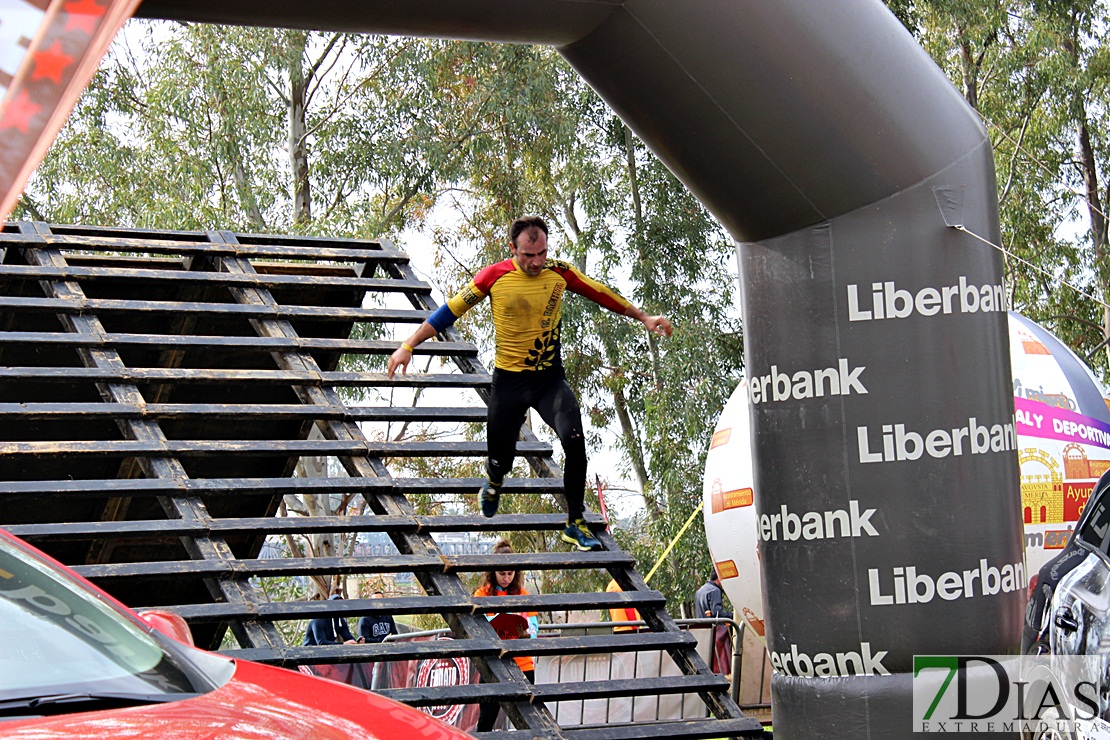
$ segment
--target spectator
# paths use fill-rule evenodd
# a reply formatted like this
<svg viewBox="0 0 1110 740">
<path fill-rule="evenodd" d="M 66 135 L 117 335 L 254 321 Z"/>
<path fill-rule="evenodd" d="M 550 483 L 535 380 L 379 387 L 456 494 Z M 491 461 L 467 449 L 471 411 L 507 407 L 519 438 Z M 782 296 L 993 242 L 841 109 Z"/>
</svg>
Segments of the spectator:
<svg viewBox="0 0 1110 740">
<path fill-rule="evenodd" d="M 732 612 L 724 609 L 723 598 L 723 590 L 720 584 L 720 578 L 714 566 L 710 574 L 708 581 L 697 590 L 694 600 L 695 610 L 695 616 L 699 618 L 706 617 L 719 618 L 732 618 Z"/>
<path fill-rule="evenodd" d="M 357 644 L 357 641 L 351 632 L 345 618 L 341 617 L 320 617 L 310 620 L 303 645 L 307 646 L 337 644 Z M 342 594 L 335 593 L 328 600 L 335 600 L 342 599 Z"/>
<path fill-rule="evenodd" d="M 611 622 L 618 622 L 641 621 L 638 610 L 630 607 L 609 608 L 609 616 Z M 614 633 L 623 632 L 635 632 L 639 630 L 639 627 L 630 625 L 616 626 L 612 628 Z M 606 589 L 607 592 L 621 592 L 622 590 L 615 579 L 611 579 Z"/>
<path fill-rule="evenodd" d="M 732 612 L 724 609 L 723 596 L 719 575 L 713 566 L 708 581 L 698 589 L 695 595 L 695 616 L 699 618 L 733 618 Z M 731 657 L 733 646 L 732 638 L 727 624 L 715 624 L 711 628 L 709 668 L 714 672 L 731 677 Z"/>
<path fill-rule="evenodd" d="M 378 613 L 380 614 L 364 616 L 359 619 L 357 626 L 360 642 L 373 643 L 381 643 L 388 635 L 397 633 L 397 628 L 394 619 L 391 615 Z M 379 599 L 384 597 L 383 591 L 378 590 L 373 593 L 371 598 Z"/>
<path fill-rule="evenodd" d="M 530 594 L 523 585 L 523 573 L 517 570 L 498 570 L 486 572 L 479 587 L 474 593 L 474 597 L 525 595 Z M 500 709 L 499 702 L 485 702 L 480 705 L 479 717 L 476 732 L 484 732 L 492 730 Z M 527 628 L 513 637 L 499 632 L 501 639 L 512 639 L 526 636 L 534 639 L 538 633 L 538 616 L 536 612 L 522 612 L 517 614 L 526 620 Z M 521 656 L 513 658 L 529 682 L 535 682 L 534 660 L 531 656 Z M 493 553 L 506 554 L 515 552 L 512 547 L 506 540 L 501 540 L 493 548 Z M 490 614 L 486 617 L 492 621 L 498 614 Z"/>
</svg>

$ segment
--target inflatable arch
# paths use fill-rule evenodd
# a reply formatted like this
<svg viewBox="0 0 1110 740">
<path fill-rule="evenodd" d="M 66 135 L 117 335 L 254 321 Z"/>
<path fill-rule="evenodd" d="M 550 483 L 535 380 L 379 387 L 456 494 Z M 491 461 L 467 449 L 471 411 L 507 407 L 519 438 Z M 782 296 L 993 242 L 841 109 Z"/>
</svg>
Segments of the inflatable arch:
<svg viewBox="0 0 1110 740">
<path fill-rule="evenodd" d="M 908 568 L 937 580 L 947 573 L 1021 567 L 1022 549 L 1019 483 L 1000 255 L 953 225 L 999 243 L 996 186 L 990 142 L 975 113 L 879 0 L 774 0 L 331 0 L 144 0 L 138 15 L 193 21 L 389 33 L 553 45 L 726 227 L 738 243 L 748 376 L 752 383 L 753 475 L 765 512 L 875 511 L 866 524 L 820 539 L 773 539 L 762 549 L 769 648 L 780 656 L 846 655 L 831 674 L 794 657 L 772 681 L 776 731 L 787 737 L 859 737 L 871 728 L 907 727 L 910 720 L 910 673 L 913 654 L 1005 653 L 1018 647 L 1025 590 L 1011 579 L 1006 590 L 984 595 L 976 580 L 951 597 L 906 604 L 897 586 Z"/>
</svg>

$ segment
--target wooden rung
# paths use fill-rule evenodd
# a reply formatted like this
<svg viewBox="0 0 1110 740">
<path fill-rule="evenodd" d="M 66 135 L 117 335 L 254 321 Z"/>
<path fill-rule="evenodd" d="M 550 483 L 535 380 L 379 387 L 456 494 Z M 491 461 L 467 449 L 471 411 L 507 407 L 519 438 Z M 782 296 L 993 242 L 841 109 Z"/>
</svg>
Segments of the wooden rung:
<svg viewBox="0 0 1110 740">
<path fill-rule="evenodd" d="M 298 620 L 320 616 L 358 617 L 367 614 L 394 614 L 451 613 L 480 614 L 525 611 L 573 611 L 604 608 L 656 608 L 665 605 L 665 599 L 659 591 L 610 592 L 555 594 L 534 594 L 526 596 L 496 597 L 451 597 L 426 595 L 326 601 L 273 602 L 246 605 L 227 603 L 164 605 L 156 607 L 175 612 L 192 623 L 221 622 L 237 618 L 248 618 L 266 621 Z M 135 608 L 149 608 L 149 605 L 135 605 Z"/>
<path fill-rule="evenodd" d="M 530 740 L 566 740 L 563 731 L 542 729 L 542 730 L 528 729 L 526 736 Z M 471 732 L 471 737 L 486 740 L 505 740 L 505 731 L 492 731 L 490 732 Z"/>
<path fill-rule="evenodd" d="M 477 493 L 483 480 L 476 478 L 332 478 L 224 478 L 202 479 L 115 479 L 0 481 L 0 498 L 6 495 L 56 495 L 90 497 L 160 496 L 164 495 L 217 496 L 269 495 L 291 493 L 388 493 L 393 492 L 430 494 L 435 493 Z M 549 493 L 562 491 L 562 478 L 507 478 L 502 489 L 502 493 Z M 485 523 L 498 522 L 499 517 Z M 475 527 L 482 523 L 475 519 Z"/>
<path fill-rule="evenodd" d="M 94 335 L 44 331 L 40 332 L 0 331 L 0 345 L 19 346 L 112 347 L 138 347 L 163 350 L 226 350 L 268 352 L 279 351 L 323 351 L 362 355 L 391 354 L 398 346 L 398 340 L 368 340 L 319 337 L 272 337 L 107 333 Z M 421 344 L 414 351 L 415 355 L 477 356 L 478 348 L 469 342 L 429 341 Z"/>
<path fill-rule="evenodd" d="M 273 558 L 222 560 L 169 560 L 141 563 L 118 563 L 74 566 L 75 570 L 86 578 L 101 580 L 124 578 L 172 578 L 186 576 L 216 576 L 271 577 L 294 575 L 385 573 L 398 572 L 475 572 L 511 567 L 523 570 L 547 570 L 631 567 L 635 562 L 634 556 L 623 552 L 576 552 L 570 553 L 518 553 L 511 555 L 463 555 L 434 557 L 425 555 L 393 555 L 287 558 Z"/>
<path fill-rule="evenodd" d="M 181 495 L 272 495 L 276 493 L 296 493 L 389 492 L 395 488 L 395 480 L 384 478 L 229 478 L 207 479 L 100 479 L 76 480 L 0 481 L 0 494 L 25 494 L 44 495 L 53 494 L 79 496 L 103 495 L 118 496 Z"/>
<path fill-rule="evenodd" d="M 751 717 L 740 717 L 725 719 L 706 718 L 674 721 L 638 722 L 631 724 L 612 724 L 562 728 L 562 736 L 568 740 L 666 740 L 674 738 L 702 739 L 732 737 L 757 738 L 770 738 L 758 720 Z M 474 733 L 474 738 L 493 739 L 498 733 Z"/>
<path fill-rule="evenodd" d="M 466 703 L 472 703 L 480 701 L 529 701 L 531 693 L 529 684 L 502 683 L 485 683 L 450 686 L 428 687 L 416 687 L 400 689 L 383 689 L 376 692 L 386 697 L 411 706 L 431 706 Z"/>
<path fill-rule="evenodd" d="M 36 420 L 53 421 L 102 417 L 115 420 L 200 418 L 205 420 L 217 418 L 244 419 L 366 421 L 404 422 L 484 422 L 488 413 L 486 407 L 355 407 L 319 406 L 295 404 L 151 404 L 143 406 L 131 404 L 90 402 L 86 403 L 45 403 L 0 403 L 0 417 L 12 417 L 9 423 Z"/>
<path fill-rule="evenodd" d="M 156 607 L 177 613 L 191 623 L 203 624 L 245 618 L 269 621 L 301 620 L 319 617 L 339 617 L 354 618 L 371 614 L 407 615 L 412 614 L 468 614 L 473 612 L 473 601 L 469 596 L 465 598 L 427 595 L 389 596 L 376 599 L 356 599 L 283 602 L 270 602 L 246 605 L 222 602 L 197 604 L 163 605 Z M 155 607 L 140 606 L 136 609 Z"/>
<path fill-rule="evenodd" d="M 29 241 L 23 234 L 0 233 L 0 248 L 26 247 L 37 248 L 48 247 L 61 250 L 94 250 L 104 252 L 119 251 L 129 253 L 215 256 L 304 260 L 308 262 L 319 260 L 347 260 L 360 263 L 373 262 L 407 264 L 410 260 L 405 253 L 376 242 L 322 238 L 315 242 L 309 241 L 307 236 L 299 238 L 283 236 L 257 238 L 253 235 L 236 234 L 238 244 L 195 240 L 195 234 L 187 232 L 171 232 L 137 231 L 128 235 L 106 232 L 101 235 L 59 233 L 55 226 L 51 234 L 44 237 L 44 241 Z"/>
<path fill-rule="evenodd" d="M 308 646 L 291 646 L 275 651 L 266 649 L 234 650 L 221 651 L 222 655 L 278 665 L 374 662 L 423 659 L 430 657 L 453 657 L 538 655 L 568 655 L 616 652 L 637 652 L 696 646 L 697 639 L 687 632 L 600 635 L 565 637 L 543 637 L 533 640 L 497 640 L 453 639 L 449 641 L 393 641 L 376 644 Z"/>
<path fill-rule="evenodd" d="M 598 635 L 547 637 L 529 640 L 504 640 L 501 655 L 510 657 L 521 655 L 563 655 L 590 654 L 614 652 L 635 652 L 661 650 L 682 647 L 693 647 L 697 645 L 697 638 L 689 632 L 631 632 Z"/>
<path fill-rule="evenodd" d="M 168 578 L 206 576 L 273 577 L 299 575 L 385 573 L 402 572 L 442 572 L 445 566 L 440 558 L 423 555 L 383 555 L 379 556 L 351 556 L 316 558 L 277 558 L 222 560 L 182 560 L 73 566 L 74 570 L 86 578 L 102 581 L 126 578 Z"/>
<path fill-rule="evenodd" d="M 547 552 L 475 555 L 461 555 L 446 557 L 448 572 L 481 572 L 506 569 L 529 570 L 580 569 L 604 567 L 632 567 L 636 560 L 631 554 L 620 551 L 603 551 L 581 552 L 576 549 L 570 552 Z"/>
<path fill-rule="evenodd" d="M 478 656 L 497 657 L 501 650 L 501 641 L 467 640 L 455 640 L 407 641 L 402 640 L 375 644 L 304 646 L 289 646 L 276 651 L 267 649 L 237 649 L 220 651 L 220 655 L 280 666 L 294 666 L 304 664 L 334 664 L 367 663 L 434 658 L 468 658 Z"/>
<path fill-rule="evenodd" d="M 212 271 L 186 271 L 178 269 L 148 269 L 99 265 L 94 267 L 69 266 L 63 267 L 27 265 L 0 264 L 0 285 L 13 281 L 42 280 L 89 282 L 116 281 L 155 283 L 160 286 L 217 285 L 232 288 L 258 288 L 270 290 L 285 287 L 306 287 L 310 288 L 360 290 L 375 292 L 406 292 L 418 294 L 431 294 L 431 286 L 424 281 L 386 278 L 371 278 L 318 275 L 276 274 L 241 274 Z"/>
<path fill-rule="evenodd" d="M 479 478 L 456 478 L 452 479 L 418 478 L 407 478 L 405 479 L 395 479 L 397 490 L 406 494 L 427 493 L 477 493 L 485 479 Z M 507 478 L 502 488 L 502 493 L 546 493 L 563 492 L 563 482 L 561 478 Z M 518 454 L 526 454 L 520 451 L 522 443 L 518 442 Z M 497 521 L 496 517 L 489 521 Z"/>
<path fill-rule="evenodd" d="M 565 516 L 556 514 L 507 514 L 491 519 L 479 515 L 459 516 L 391 516 L 383 515 L 287 517 L 248 517 L 229 519 L 191 520 L 142 520 L 17 524 L 5 524 L 6 531 L 22 538 L 35 541 L 49 540 L 53 541 L 139 537 L 171 537 L 207 535 L 321 533 L 362 532 L 477 531 L 528 531 L 561 529 L 565 524 Z M 587 516 L 587 523 L 604 526 L 602 516 L 590 512 Z"/>
<path fill-rule="evenodd" d="M 558 684 L 540 684 L 533 687 L 533 693 L 536 699 L 547 702 L 635 696 L 647 694 L 660 694 L 693 693 L 702 691 L 721 692 L 729 690 L 729 682 L 722 675 L 708 673 L 688 676 L 674 676 L 566 682 Z"/>
<path fill-rule="evenodd" d="M 418 532 L 421 526 L 415 517 L 403 516 L 370 516 L 248 517 L 231 519 L 191 520 L 139 520 L 10 525 L 4 527 L 11 533 L 28 540 L 70 540 L 137 537 L 171 537 L 207 535 L 319 533 L 360 532 Z"/>
<path fill-rule="evenodd" d="M 193 385 L 225 384 L 359 387 L 466 388 L 481 388 L 490 385 L 489 376 L 454 373 L 420 373 L 398 374 L 391 379 L 384 373 L 336 372 L 301 372 L 282 370 L 252 369 L 131 368 L 85 367 L 8 367 L 0 367 L 0 380 L 20 380 L 74 384 L 80 382 L 113 382 L 137 384 L 146 383 Z"/>
<path fill-rule="evenodd" d="M 477 514 L 436 517 L 417 517 L 421 530 L 434 532 L 513 531 L 547 531 L 564 529 L 566 523 L 566 516 L 561 514 L 500 514 L 492 519 Z M 601 514 L 586 511 L 585 520 L 589 526 L 602 528 L 607 524 Z M 553 490 L 561 490 L 561 479 L 536 479 L 547 481 L 554 481 L 560 485 L 553 486 Z M 516 492 L 507 489 L 507 483 L 502 492 L 506 494 Z"/>
<path fill-rule="evenodd" d="M 182 440 L 148 441 L 117 440 L 109 441 L 63 441 L 5 442 L 0 447 L 0 458 L 37 457 L 89 455 L 123 457 L 194 457 L 246 455 L 412 457 L 485 457 L 487 453 L 485 442 L 430 442 L 420 441 L 374 442 L 358 440 L 302 440 Z M 550 456 L 552 447 L 544 442 L 517 442 L 517 455 Z"/>
<path fill-rule="evenodd" d="M 423 310 L 334 306 L 266 305 L 233 303 L 170 301 L 151 301 L 112 299 L 65 299 L 0 296 L 0 309 L 11 314 L 27 313 L 86 314 L 155 314 L 235 316 L 245 319 L 307 319 L 317 322 L 422 323 L 430 313 Z"/>
</svg>

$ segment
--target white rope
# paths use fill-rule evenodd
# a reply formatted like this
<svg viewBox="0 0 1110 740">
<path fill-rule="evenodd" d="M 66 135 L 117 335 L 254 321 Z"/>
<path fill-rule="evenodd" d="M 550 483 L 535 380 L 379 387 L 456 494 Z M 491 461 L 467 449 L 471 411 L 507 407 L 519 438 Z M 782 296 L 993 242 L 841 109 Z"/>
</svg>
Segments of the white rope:
<svg viewBox="0 0 1110 740">
<path fill-rule="evenodd" d="M 953 228 L 966 233 L 1001 252 L 1006 256 L 1019 262 L 1043 274 L 1054 282 L 1070 288 L 1080 295 L 1106 308 L 1110 308 L 1110 304 L 1061 279 L 1042 268 L 996 244 L 961 225 L 957 225 Z"/>
</svg>

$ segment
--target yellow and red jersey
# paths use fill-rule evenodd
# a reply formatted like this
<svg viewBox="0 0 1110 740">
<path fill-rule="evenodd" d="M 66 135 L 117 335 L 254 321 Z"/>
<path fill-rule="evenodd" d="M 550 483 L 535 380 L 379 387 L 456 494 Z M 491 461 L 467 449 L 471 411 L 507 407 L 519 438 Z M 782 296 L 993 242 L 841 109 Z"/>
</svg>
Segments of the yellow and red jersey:
<svg viewBox="0 0 1110 740">
<path fill-rule="evenodd" d="M 568 263 L 548 258 L 540 275 L 532 276 L 521 270 L 514 259 L 510 258 L 483 268 L 470 283 L 427 319 L 438 332 L 444 330 L 471 308 L 488 296 L 490 300 L 496 337 L 495 367 L 512 371 L 539 370 L 561 366 L 560 333 L 562 298 L 565 290 L 581 295 L 616 313 L 623 314 L 631 304 L 614 290 L 588 277 Z"/>
<path fill-rule="evenodd" d="M 529 595 L 529 591 L 523 587 L 516 593 L 511 593 L 498 587 L 491 588 L 488 583 L 483 583 L 472 595 L 476 597 L 517 595 Z M 530 671 L 534 670 L 534 662 L 532 656 L 519 656 L 513 658 L 522 671 Z M 531 611 L 529 612 L 516 612 L 530 622 L 535 622 L 538 618 L 537 612 Z"/>
</svg>

